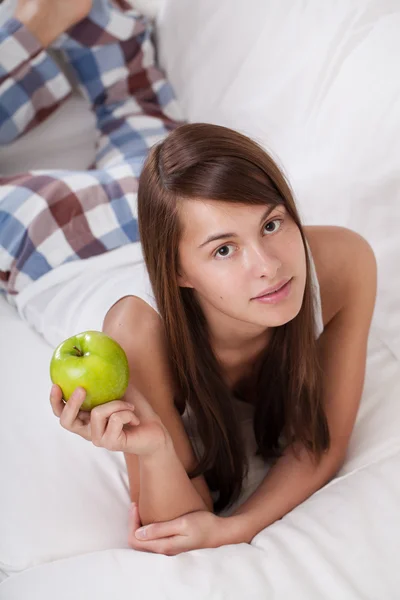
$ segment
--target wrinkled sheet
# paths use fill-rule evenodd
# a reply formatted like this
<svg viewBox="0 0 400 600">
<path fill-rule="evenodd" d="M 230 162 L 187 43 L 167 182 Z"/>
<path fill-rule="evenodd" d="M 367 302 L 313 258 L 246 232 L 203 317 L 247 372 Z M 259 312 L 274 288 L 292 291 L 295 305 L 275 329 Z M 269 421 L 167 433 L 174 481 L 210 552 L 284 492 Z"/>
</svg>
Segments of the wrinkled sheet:
<svg viewBox="0 0 400 600">
<path fill-rule="evenodd" d="M 1 398 L 0 444 L 2 492 L 0 496 L 0 600 L 69 598 L 106 600 L 110 597 L 171 598 L 259 598 L 319 600 L 374 599 L 397 600 L 400 581 L 398 562 L 400 547 L 400 438 L 398 425 L 400 418 L 400 364 L 372 328 L 369 342 L 367 372 L 363 397 L 344 466 L 330 483 L 279 521 L 259 533 L 251 543 L 194 551 L 171 557 L 136 552 L 127 545 L 129 490 L 123 455 L 96 447 L 61 428 L 51 409 L 48 397 L 50 385 L 48 370 L 52 349 L 27 323 L 20 319 L 16 310 L 0 299 L 0 359 L 2 383 Z"/>
</svg>

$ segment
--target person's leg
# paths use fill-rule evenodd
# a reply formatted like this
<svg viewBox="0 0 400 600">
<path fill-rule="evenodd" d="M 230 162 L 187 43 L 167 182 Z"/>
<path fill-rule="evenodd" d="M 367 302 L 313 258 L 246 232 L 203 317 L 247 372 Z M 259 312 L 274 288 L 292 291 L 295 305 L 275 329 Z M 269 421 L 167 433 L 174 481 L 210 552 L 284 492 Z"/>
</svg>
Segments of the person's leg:
<svg viewBox="0 0 400 600">
<path fill-rule="evenodd" d="M 0 177 L 0 292 L 6 295 L 9 302 L 14 305 L 13 297 L 28 285 L 54 268 L 67 262 L 98 255 L 139 239 L 136 216 L 137 182 L 136 172 L 128 162 L 105 169 L 85 171 L 34 171 L 10 177 Z"/>
<path fill-rule="evenodd" d="M 71 94 L 71 87 L 67 79 L 37 39 L 25 25 L 13 17 L 0 28 L 0 145 L 8 144 L 30 129 L 44 120 L 58 108 L 63 100 Z"/>
<path fill-rule="evenodd" d="M 85 17 L 91 9 L 92 0 L 31 0 L 19 0 L 14 15 L 0 29 L 0 145 L 8 144 L 52 114 L 70 94 L 72 90 L 68 80 L 45 49 L 66 30 Z"/>
<path fill-rule="evenodd" d="M 177 110 L 171 88 L 155 65 L 144 19 L 135 12 L 110 11 L 110 5 L 102 0 L 97 1 L 91 15 L 53 45 L 62 49 L 78 75 L 82 88 L 90 99 L 96 112 L 101 134 L 97 155 L 97 169 L 86 172 L 54 171 L 50 172 L 33 172 L 0 180 L 0 283 L 10 302 L 27 285 L 62 263 L 95 255 L 139 239 L 136 218 L 137 179 L 150 146 L 167 135 L 169 131 L 181 123 L 166 114 Z M 112 31 L 118 31 L 118 42 Z"/>
<path fill-rule="evenodd" d="M 138 177 L 150 146 L 164 138 L 167 133 L 183 122 L 182 117 L 171 86 L 155 62 L 155 53 L 151 38 L 152 26 L 148 19 L 123 1 L 95 0 L 88 17 L 72 28 L 54 44 L 63 54 L 75 73 L 81 89 L 93 106 L 100 135 L 96 157 L 96 167 L 108 167 L 128 159 Z"/>
</svg>

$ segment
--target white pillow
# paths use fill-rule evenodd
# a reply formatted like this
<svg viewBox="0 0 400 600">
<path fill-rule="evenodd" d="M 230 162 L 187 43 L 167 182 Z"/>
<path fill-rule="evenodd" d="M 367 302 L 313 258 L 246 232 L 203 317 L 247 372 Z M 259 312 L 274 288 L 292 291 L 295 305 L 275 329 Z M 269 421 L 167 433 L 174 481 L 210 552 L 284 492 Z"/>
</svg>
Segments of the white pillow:
<svg viewBox="0 0 400 600">
<path fill-rule="evenodd" d="M 277 0 L 253 0 L 247 3 L 237 0 L 219 0 L 217 10 L 214 0 L 204 0 L 196 5 L 196 11 L 186 0 L 167 0 L 157 22 L 160 60 L 175 90 L 186 117 L 191 121 L 209 121 L 237 129 L 259 141 L 277 160 L 285 171 L 294 190 L 303 219 L 308 224 L 333 224 L 349 227 L 367 238 L 376 253 L 379 271 L 376 315 L 380 332 L 395 354 L 400 359 L 400 285 L 398 277 L 398 265 L 400 261 L 400 135 L 400 79 L 397 75 L 400 52 L 400 3 L 392 0 L 325 0 L 292 0 L 288 3 Z"/>
</svg>

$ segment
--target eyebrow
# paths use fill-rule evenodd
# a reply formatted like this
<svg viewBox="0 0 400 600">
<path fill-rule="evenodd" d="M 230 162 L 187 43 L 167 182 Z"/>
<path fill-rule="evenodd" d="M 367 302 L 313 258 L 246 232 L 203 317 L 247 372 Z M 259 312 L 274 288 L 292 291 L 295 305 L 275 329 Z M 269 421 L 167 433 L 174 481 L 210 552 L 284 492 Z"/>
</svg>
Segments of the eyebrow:
<svg viewBox="0 0 400 600">
<path fill-rule="evenodd" d="M 207 244 L 214 241 L 231 237 L 238 237 L 238 234 L 237 234 L 233 232 L 229 232 L 225 233 L 219 233 L 211 235 L 197 248 L 201 248 Z M 260 220 L 260 225 L 276 207 L 275 205 L 270 205 L 267 209 L 263 214 Z"/>
</svg>

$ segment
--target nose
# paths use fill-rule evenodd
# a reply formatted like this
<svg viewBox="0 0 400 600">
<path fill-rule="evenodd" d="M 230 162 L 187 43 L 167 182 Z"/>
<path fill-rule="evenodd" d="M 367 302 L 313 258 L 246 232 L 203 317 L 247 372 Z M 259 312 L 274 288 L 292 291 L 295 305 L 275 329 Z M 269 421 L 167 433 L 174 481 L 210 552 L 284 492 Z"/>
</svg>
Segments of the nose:
<svg viewBox="0 0 400 600">
<path fill-rule="evenodd" d="M 265 277 L 271 280 L 275 279 L 278 271 L 282 265 L 281 261 L 271 251 L 267 251 L 261 245 L 252 245 L 248 250 L 248 262 L 252 272 L 252 275 L 257 278 L 261 277 Z"/>
</svg>

